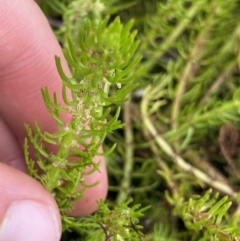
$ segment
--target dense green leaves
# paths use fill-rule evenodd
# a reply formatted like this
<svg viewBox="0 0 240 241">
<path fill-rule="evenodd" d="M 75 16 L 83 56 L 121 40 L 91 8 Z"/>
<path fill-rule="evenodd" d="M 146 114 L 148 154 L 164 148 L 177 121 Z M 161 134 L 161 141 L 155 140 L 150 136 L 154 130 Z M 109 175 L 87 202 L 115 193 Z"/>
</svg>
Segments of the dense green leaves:
<svg viewBox="0 0 240 241">
<path fill-rule="evenodd" d="M 35 156 L 37 164 L 43 173 L 40 176 L 34 168 L 34 161 L 28 158 L 28 140 L 25 141 L 25 156 L 29 169 L 29 173 L 43 184 L 54 196 L 63 215 L 65 211 L 71 210 L 73 203 L 81 198 L 86 188 L 90 188 L 84 181 L 84 171 L 86 167 L 92 167 L 94 171 L 98 171 L 98 164 L 93 163 L 93 158 L 97 155 L 102 155 L 110 154 L 116 146 L 115 144 L 105 152 L 99 154 L 99 149 L 103 142 L 107 134 L 123 126 L 123 124 L 118 120 L 120 112 L 120 107 L 116 108 L 114 114 L 111 108 L 114 105 L 119 105 L 128 100 L 129 94 L 137 85 L 134 80 L 139 72 L 137 66 L 141 59 L 140 55 L 135 55 L 140 41 L 135 41 L 136 32 L 130 32 L 133 25 L 132 21 L 125 25 L 122 25 L 119 18 L 109 23 L 109 16 L 98 24 L 93 26 L 91 21 L 86 19 L 79 31 L 78 43 L 74 42 L 68 37 L 68 47 L 65 48 L 64 53 L 72 71 L 73 77 L 67 77 L 64 72 L 62 67 L 60 58 L 56 56 L 56 64 L 59 74 L 62 79 L 63 89 L 62 93 L 65 106 L 60 106 L 58 102 L 56 94 L 51 98 L 47 88 L 42 89 L 42 94 L 45 105 L 49 112 L 56 121 L 57 129 L 57 133 L 52 133 L 42 132 L 36 121 L 34 130 L 26 125 L 29 140 L 35 149 Z M 70 121 L 66 123 L 62 117 L 62 113 L 71 115 Z M 57 149 L 53 154 L 49 149 L 56 145 Z M 81 191 L 77 191 L 79 184 L 83 187 Z M 66 93 L 71 91 L 71 97 Z"/>
<path fill-rule="evenodd" d="M 175 211 L 182 217 L 188 229 L 199 231 L 204 231 L 207 235 L 203 235 L 203 240 L 209 240 L 209 239 L 225 241 L 226 240 L 230 241 L 231 240 L 237 240 L 240 238 L 239 233 L 240 235 L 240 229 L 237 224 L 232 225 L 231 228 L 227 228 L 225 216 L 227 213 L 232 203 L 227 196 L 220 199 L 218 193 L 214 195 L 211 195 L 212 190 L 208 190 L 201 198 L 200 196 L 191 198 L 190 197 L 189 201 L 182 205 L 183 206 L 176 207 Z"/>
</svg>

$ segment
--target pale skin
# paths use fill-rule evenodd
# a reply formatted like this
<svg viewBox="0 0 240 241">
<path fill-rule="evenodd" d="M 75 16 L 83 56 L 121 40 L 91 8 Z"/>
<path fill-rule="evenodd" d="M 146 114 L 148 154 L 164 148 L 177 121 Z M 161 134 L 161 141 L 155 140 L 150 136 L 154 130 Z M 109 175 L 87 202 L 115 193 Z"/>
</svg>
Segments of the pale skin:
<svg viewBox="0 0 240 241">
<path fill-rule="evenodd" d="M 42 129 L 54 134 L 55 128 L 55 122 L 45 108 L 41 95 L 40 89 L 47 86 L 51 93 L 55 92 L 61 97 L 61 80 L 58 74 L 55 66 L 54 57 L 56 55 L 60 56 L 66 73 L 70 77 L 70 73 L 60 47 L 45 17 L 33 0 L 12 0 L 10 1 L 0 0 L 0 111 L 0 228 L 2 228 L 6 213 L 11 204 L 20 200 L 32 200 L 43 205 L 50 206 L 53 211 L 57 221 L 58 228 L 61 229 L 60 215 L 56 204 L 51 194 L 35 180 L 26 174 L 27 170 L 23 155 L 23 141 L 26 135 L 24 127 L 24 123 L 32 124 L 36 119 Z M 74 210 L 71 215 L 77 216 L 90 214 L 96 210 L 96 200 L 103 199 L 106 197 L 107 189 L 107 176 L 104 160 L 96 157 L 96 162 L 101 161 L 101 173 L 97 173 L 86 180 L 89 184 L 97 181 L 101 181 L 99 185 L 87 191 L 83 200 L 76 204 Z M 58 240 L 53 238 L 51 241 Z"/>
</svg>

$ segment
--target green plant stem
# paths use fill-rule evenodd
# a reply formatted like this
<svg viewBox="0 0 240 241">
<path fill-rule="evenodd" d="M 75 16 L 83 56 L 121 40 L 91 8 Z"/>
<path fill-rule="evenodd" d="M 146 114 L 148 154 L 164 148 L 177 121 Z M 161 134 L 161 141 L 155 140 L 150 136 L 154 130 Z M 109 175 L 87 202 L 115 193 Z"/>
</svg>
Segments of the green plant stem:
<svg viewBox="0 0 240 241">
<path fill-rule="evenodd" d="M 217 79 L 206 93 L 200 102 L 199 106 L 203 106 L 204 105 L 208 102 L 211 97 L 223 83 L 227 80 L 233 69 L 235 65 L 235 64 L 233 61 L 230 66 L 223 72 L 221 74 Z"/>
<path fill-rule="evenodd" d="M 234 108 L 238 108 L 236 107 L 240 105 L 240 101 L 235 100 L 234 102 L 232 101 L 227 102 L 218 108 L 213 109 L 207 112 L 202 114 L 198 113 L 198 115 L 195 115 L 192 120 L 191 118 L 188 122 L 184 122 L 181 126 L 179 126 L 178 130 L 171 130 L 169 131 L 165 134 L 162 135 L 169 140 L 171 140 L 181 136 L 185 130 L 189 128 L 189 126 L 194 126 L 194 124 L 196 124 L 200 122 L 207 121 L 212 118 L 215 117 L 216 117 L 223 113 L 223 112 L 232 110 Z"/>
<path fill-rule="evenodd" d="M 208 101 L 211 97 L 216 91 L 219 87 L 221 85 L 226 81 L 233 71 L 234 67 L 236 66 L 236 62 L 234 61 L 233 60 L 221 74 L 213 84 L 207 92 L 202 99 L 199 104 L 199 106 L 201 106 L 208 102 Z M 226 43 L 221 50 L 222 56 L 224 56 L 224 54 L 230 51 L 233 47 L 236 40 L 238 41 L 238 40 L 240 33 L 240 25 L 237 25 L 236 29 L 235 30 L 229 39 L 229 41 L 226 41 Z"/>
<path fill-rule="evenodd" d="M 147 112 L 148 104 L 149 101 L 151 96 L 151 86 L 148 86 L 145 91 L 143 99 L 141 105 L 141 109 L 143 121 L 144 124 L 147 129 L 151 134 L 160 148 L 173 160 L 176 165 L 186 172 L 190 172 L 191 173 L 197 178 L 198 178 L 210 186 L 220 191 L 225 194 L 235 197 L 237 194 L 230 186 L 222 182 L 218 181 L 216 181 L 211 178 L 203 172 L 189 164 L 178 155 L 174 152 L 170 145 L 159 135 L 156 129 L 150 120 L 150 119 Z"/>
<path fill-rule="evenodd" d="M 117 204 L 119 204 L 125 201 L 126 201 L 129 191 L 131 188 L 131 176 L 133 165 L 133 135 L 132 131 L 131 114 L 131 102 L 129 101 L 124 104 L 123 110 L 125 127 L 124 125 L 125 142 L 125 146 L 126 154 L 124 165 L 123 180 L 122 178 L 121 187 L 118 196 L 116 200 Z"/>
<path fill-rule="evenodd" d="M 227 178 L 223 175 L 222 176 L 221 172 L 210 163 L 209 160 L 203 157 L 199 157 L 201 156 L 196 152 L 192 150 L 188 150 L 190 151 L 186 151 L 185 156 L 189 161 L 193 165 L 197 167 L 203 171 L 211 178 L 227 184 L 229 183 Z"/>
<path fill-rule="evenodd" d="M 176 97 L 173 103 L 172 111 L 171 116 L 171 125 L 173 129 L 177 129 L 178 127 L 178 119 L 179 113 L 181 106 L 182 98 L 184 94 L 186 88 L 187 82 L 189 78 L 195 75 L 200 65 L 199 66 L 199 61 L 201 57 L 201 53 L 204 48 L 205 41 L 207 38 L 207 29 L 205 29 L 205 30 L 201 32 L 195 42 L 195 46 L 193 47 L 191 52 L 189 55 L 189 59 L 187 64 L 180 79 L 178 89 L 177 87 L 177 92 Z"/>
<path fill-rule="evenodd" d="M 175 43 L 175 41 L 189 24 L 190 21 L 191 23 L 191 20 L 195 15 L 199 9 L 201 5 L 201 1 L 194 3 L 193 6 L 189 9 L 185 18 L 180 22 L 179 23 L 174 30 L 169 36 L 168 35 L 162 44 L 161 44 L 158 51 L 154 52 L 154 53 L 151 57 L 146 63 L 144 67 L 145 72 L 149 72 L 156 62 L 158 62 L 157 60 Z"/>
</svg>

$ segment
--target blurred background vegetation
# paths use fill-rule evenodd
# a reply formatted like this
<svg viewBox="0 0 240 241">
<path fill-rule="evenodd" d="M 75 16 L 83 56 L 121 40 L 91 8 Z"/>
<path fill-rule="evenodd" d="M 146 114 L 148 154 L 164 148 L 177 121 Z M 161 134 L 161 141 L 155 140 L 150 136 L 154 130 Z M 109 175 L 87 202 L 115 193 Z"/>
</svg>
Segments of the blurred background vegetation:
<svg viewBox="0 0 240 241">
<path fill-rule="evenodd" d="M 240 240 L 240 233 L 237 229 L 240 209 L 239 205 L 240 169 L 240 80 L 240 0 L 234 0 L 94 0 L 38 0 L 37 2 L 45 13 L 61 45 L 66 46 L 66 36 L 70 36 L 73 42 L 77 40 L 78 30 L 85 18 L 89 18 L 92 23 L 97 23 L 107 15 L 113 19 L 118 15 L 123 23 L 134 19 L 134 29 L 138 30 L 137 38 L 141 41 L 139 51 L 143 57 L 141 64 L 142 70 L 135 81 L 141 84 L 131 95 L 131 100 L 122 107 L 121 117 L 125 125 L 123 129 L 108 135 L 105 145 L 105 149 L 117 142 L 117 148 L 111 155 L 106 157 L 109 176 L 109 189 L 108 200 L 110 207 L 121 203 L 131 197 L 134 204 L 152 205 L 141 220 L 144 236 L 141 240 L 193 240 Z M 215 200 L 221 199 L 225 194 L 232 203 L 229 209 L 221 209 L 222 219 L 210 219 L 215 213 L 209 209 Z M 202 206 L 192 201 L 204 196 L 211 187 L 212 191 L 211 198 L 206 196 Z M 72 240 L 81 240 L 80 238 L 72 234 Z M 219 198 L 213 195 L 218 192 Z M 186 202 L 190 208 L 186 210 Z"/>
</svg>

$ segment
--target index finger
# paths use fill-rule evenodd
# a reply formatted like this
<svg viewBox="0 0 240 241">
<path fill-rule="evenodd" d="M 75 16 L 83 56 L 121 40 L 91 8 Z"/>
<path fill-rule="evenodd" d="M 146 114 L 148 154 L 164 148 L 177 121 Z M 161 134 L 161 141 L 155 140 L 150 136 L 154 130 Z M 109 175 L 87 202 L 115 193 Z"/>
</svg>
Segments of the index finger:
<svg viewBox="0 0 240 241">
<path fill-rule="evenodd" d="M 40 89 L 47 86 L 51 93 L 56 92 L 61 97 L 61 80 L 57 72 L 53 56 L 57 55 L 61 57 L 65 72 L 70 76 L 70 73 L 60 47 L 46 19 L 42 14 L 37 5 L 31 0 L 26 1 L 2 1 L 0 12 L 0 27 L 1 31 L 0 42 L 0 94 L 1 98 L 0 107 L 0 113 L 20 141 L 24 139 L 26 133 L 23 127 L 23 123 L 27 123 L 31 124 L 34 120 L 38 121 L 42 129 L 49 131 L 53 131 L 55 125 L 54 121 L 46 109 L 41 94 Z"/>
</svg>

